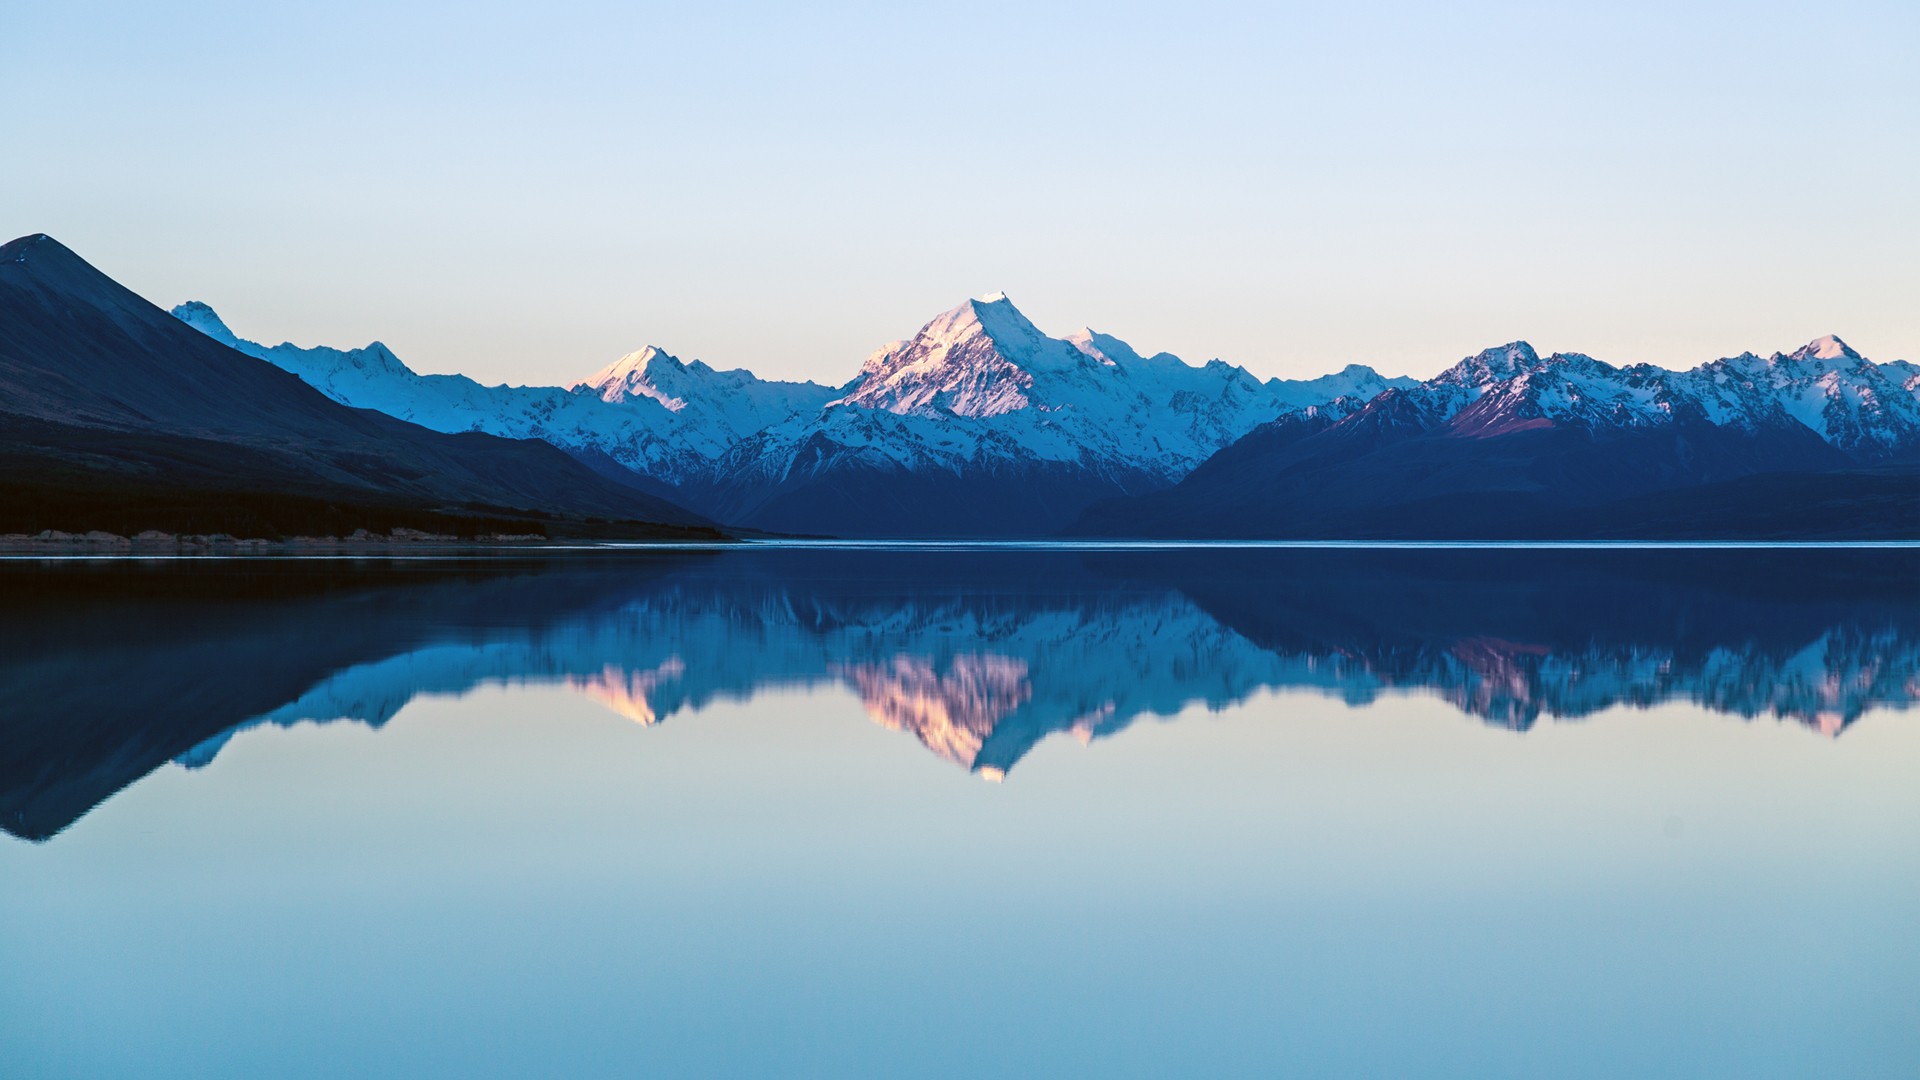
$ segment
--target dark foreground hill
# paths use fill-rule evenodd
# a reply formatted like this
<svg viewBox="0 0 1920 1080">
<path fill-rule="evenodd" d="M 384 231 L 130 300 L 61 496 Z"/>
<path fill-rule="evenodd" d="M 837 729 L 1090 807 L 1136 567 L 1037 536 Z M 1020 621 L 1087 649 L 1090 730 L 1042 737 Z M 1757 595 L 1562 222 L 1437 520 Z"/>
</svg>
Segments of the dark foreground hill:
<svg viewBox="0 0 1920 1080">
<path fill-rule="evenodd" d="M 372 411 L 341 406 L 284 371 L 211 340 L 120 285 L 50 237 L 35 234 L 0 246 L 0 533 L 63 530 L 218 532 L 260 536 L 339 533 L 406 526 L 445 532 L 583 532 L 642 537 L 717 536 L 699 515 L 596 472 L 549 444 L 473 433 L 442 434 Z"/>
</svg>

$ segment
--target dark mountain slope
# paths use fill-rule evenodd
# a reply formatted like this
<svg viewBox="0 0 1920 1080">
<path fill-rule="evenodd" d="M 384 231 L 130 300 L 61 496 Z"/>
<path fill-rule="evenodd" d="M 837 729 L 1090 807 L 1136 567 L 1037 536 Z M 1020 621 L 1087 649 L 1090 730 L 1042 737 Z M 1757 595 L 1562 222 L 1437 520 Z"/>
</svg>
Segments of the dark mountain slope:
<svg viewBox="0 0 1920 1080">
<path fill-rule="evenodd" d="M 0 416 L 0 454 L 10 458 L 9 484 L 79 495 L 90 489 L 195 492 L 212 501 L 231 493 L 267 492 L 370 507 L 468 511 L 478 508 L 553 516 L 699 526 L 703 519 L 667 501 L 612 481 L 545 443 L 475 434 L 441 434 L 378 413 L 339 405 L 284 371 L 219 344 L 124 288 L 49 237 L 35 234 L 0 246 Z"/>
<path fill-rule="evenodd" d="M 1166 491 L 1095 505 L 1068 531 L 1077 535 L 1339 539 L 1755 538 L 1920 535 L 1920 517 L 1900 512 L 1905 470 L 1885 467 L 1863 480 L 1858 463 L 1802 425 L 1783 423 L 1744 429 L 1683 417 L 1659 426 L 1593 426 L 1534 417 L 1494 416 L 1475 408 L 1441 422 L 1422 416 L 1401 391 L 1389 391 L 1337 424 L 1293 416 L 1255 430 Z M 1807 476 L 1833 476 L 1835 497 L 1824 502 L 1826 516 L 1796 513 L 1794 501 L 1817 488 Z M 1687 492 L 1713 493 L 1690 505 Z"/>
<path fill-rule="evenodd" d="M 1059 462 L 977 462 L 954 471 L 938 468 L 912 470 L 884 460 L 841 452 L 823 436 L 815 436 L 796 456 L 791 469 L 774 479 L 749 473 L 722 485 L 691 483 L 685 487 L 689 500 L 732 522 L 780 533 L 880 538 L 1032 537 L 1049 535 L 1070 524 L 1083 509 L 1097 500 L 1163 487 L 1165 482 L 1145 473 L 1113 467 L 1094 468 Z"/>
</svg>

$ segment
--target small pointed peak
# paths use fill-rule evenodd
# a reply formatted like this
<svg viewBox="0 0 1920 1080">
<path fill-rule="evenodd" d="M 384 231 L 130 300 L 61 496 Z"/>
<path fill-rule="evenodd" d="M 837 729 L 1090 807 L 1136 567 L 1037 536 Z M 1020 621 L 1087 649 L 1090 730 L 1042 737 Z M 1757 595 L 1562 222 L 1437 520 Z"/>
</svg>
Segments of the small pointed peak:
<svg viewBox="0 0 1920 1080">
<path fill-rule="evenodd" d="M 1083 327 L 1065 336 L 1064 340 L 1087 357 L 1111 366 L 1115 361 L 1105 353 L 1096 342 L 1097 334 L 1089 327 Z"/>
<path fill-rule="evenodd" d="M 376 340 L 371 342 L 361 350 L 357 351 L 369 356 L 373 362 L 392 372 L 399 373 L 414 374 L 384 342 Z"/>
<path fill-rule="evenodd" d="M 61 294 L 102 296 L 102 290 L 119 295 L 133 295 L 57 240 L 44 233 L 33 233 L 0 245 L 0 267 L 7 267 L 8 277 L 24 273 L 39 289 Z"/>
<path fill-rule="evenodd" d="M 1861 356 L 1836 335 L 1829 334 L 1815 339 L 1806 346 L 1792 354 L 1797 359 L 1811 358 L 1824 360 L 1859 359 Z"/>
<path fill-rule="evenodd" d="M 230 343 L 236 339 L 234 334 L 210 305 L 198 300 L 191 300 L 171 308 L 170 314 L 183 323 L 217 340 Z"/>
<path fill-rule="evenodd" d="M 1466 378 L 1476 382 L 1487 379 L 1500 380 L 1512 377 L 1523 369 L 1539 364 L 1538 354 L 1528 342 L 1520 340 L 1484 350 L 1457 363 L 1439 378 L 1455 380 Z"/>
<path fill-rule="evenodd" d="M 34 233 L 19 237 L 0 246 L 0 261 L 27 262 L 29 258 L 41 253 L 73 255 L 71 251 L 47 234 L 43 233 Z"/>
<path fill-rule="evenodd" d="M 960 342 L 982 333 L 1002 348 L 1022 353 L 1045 337 L 1013 304 L 1002 292 L 983 298 L 973 298 L 928 322 L 915 337 L 915 342 L 935 348 Z"/>
<path fill-rule="evenodd" d="M 1142 363 L 1142 357 L 1130 344 L 1114 336 L 1096 331 L 1089 327 L 1083 327 L 1062 339 L 1086 356 L 1110 367 L 1128 367 Z"/>
</svg>

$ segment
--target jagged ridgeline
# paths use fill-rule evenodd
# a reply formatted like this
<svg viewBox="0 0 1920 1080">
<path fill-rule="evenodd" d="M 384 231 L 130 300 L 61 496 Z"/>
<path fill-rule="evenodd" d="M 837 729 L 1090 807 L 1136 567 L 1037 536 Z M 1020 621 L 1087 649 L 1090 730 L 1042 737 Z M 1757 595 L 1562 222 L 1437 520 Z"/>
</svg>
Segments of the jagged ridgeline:
<svg viewBox="0 0 1920 1080">
<path fill-rule="evenodd" d="M 746 371 L 721 371 L 647 347 L 568 387 L 487 387 L 462 376 L 416 375 L 379 342 L 356 350 L 263 345 L 237 338 L 205 303 L 181 304 L 173 314 L 223 343 L 288 370 L 343 403 L 375 409 L 443 431 L 477 430 L 548 441 L 584 457 L 619 464 L 717 521 L 775 531 L 869 536 L 1042 535 L 1058 531 L 1098 499 L 1164 489 L 1233 440 L 1276 416 L 1362 400 L 1412 379 L 1385 379 L 1361 365 L 1312 381 L 1261 380 L 1220 360 L 1194 367 L 1167 353 L 1144 358 L 1119 339 L 1085 330 L 1063 340 L 1044 335 L 1002 295 L 964 303 L 869 357 L 853 380 L 839 387 L 763 380 Z"/>
<path fill-rule="evenodd" d="M 349 407 L 292 375 L 200 334 L 121 286 L 49 237 L 37 234 L 0 246 L 0 533 L 101 530 L 127 536 L 146 530 L 255 536 L 347 535 L 358 529 L 411 529 L 466 535 L 610 531 L 634 537 L 717 537 L 702 516 L 588 467 L 544 441 L 503 438 L 479 432 L 442 433 L 377 411 Z"/>
<path fill-rule="evenodd" d="M 568 387 L 486 387 L 460 376 L 418 376 L 378 343 L 351 351 L 241 341 L 202 303 L 183 304 L 174 314 L 218 340 L 291 371 L 342 402 L 377 409 L 441 430 L 478 430 L 549 441 L 590 461 L 616 463 L 712 519 L 773 531 L 869 536 L 1097 536 L 1345 538 L 1647 538 L 1900 537 L 1920 533 L 1920 369 L 1907 362 L 1872 363 L 1833 336 L 1767 359 L 1748 353 L 1681 372 L 1640 364 L 1620 368 L 1577 353 L 1541 356 L 1523 341 L 1484 351 L 1425 381 L 1385 377 L 1359 364 L 1316 380 L 1263 380 L 1219 360 L 1196 366 L 1164 353 L 1144 357 L 1118 338 L 1089 330 L 1050 338 L 999 294 L 967 302 L 869 357 L 852 380 L 838 387 L 765 380 L 645 348 Z"/>
<path fill-rule="evenodd" d="M 677 535 L 713 524 L 768 532 L 868 537 L 1258 537 L 1328 539 L 1876 539 L 1920 536 L 1920 367 L 1901 361 L 1873 363 L 1833 336 L 1764 358 L 1748 353 L 1681 372 L 1507 345 L 1467 358 L 1431 379 L 1389 378 L 1359 364 L 1314 380 L 1263 380 L 1219 360 L 1196 366 L 1087 329 L 1060 339 L 1041 332 L 1001 294 L 966 302 L 874 354 L 841 386 L 772 381 L 644 348 L 567 387 L 487 387 L 460 375 L 418 375 L 379 342 L 352 351 L 240 340 L 205 303 L 181 304 L 170 318 L 44 236 L 0 248 L 0 441 L 11 511 L 0 532 L 191 526 L 197 531 L 348 532 L 354 527 Z"/>
</svg>

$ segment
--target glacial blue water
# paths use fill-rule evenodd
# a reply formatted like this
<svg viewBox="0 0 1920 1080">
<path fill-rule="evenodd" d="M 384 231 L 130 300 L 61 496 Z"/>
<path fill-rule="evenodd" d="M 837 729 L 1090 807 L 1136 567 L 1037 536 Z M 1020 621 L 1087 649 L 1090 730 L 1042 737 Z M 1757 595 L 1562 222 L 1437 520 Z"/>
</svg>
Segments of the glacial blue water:
<svg viewBox="0 0 1920 1080">
<path fill-rule="evenodd" d="M 8 563 L 0 574 L 0 1077 L 980 1076 L 1907 1077 L 1920 1057 L 1920 717 L 1920 563 L 1912 550 L 1035 550 L 858 548 L 655 552 L 499 559 Z"/>
</svg>

